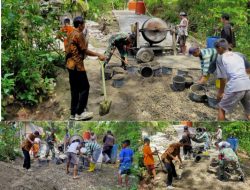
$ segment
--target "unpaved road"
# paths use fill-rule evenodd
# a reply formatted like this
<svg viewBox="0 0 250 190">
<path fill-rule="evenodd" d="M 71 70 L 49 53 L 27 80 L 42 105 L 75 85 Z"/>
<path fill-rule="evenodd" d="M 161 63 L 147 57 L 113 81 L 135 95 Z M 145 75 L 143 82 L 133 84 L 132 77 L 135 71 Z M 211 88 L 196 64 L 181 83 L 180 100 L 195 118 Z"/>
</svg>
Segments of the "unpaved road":
<svg viewBox="0 0 250 190">
<path fill-rule="evenodd" d="M 217 158 L 218 151 L 213 148 L 209 150 L 210 159 L 206 159 L 202 158 L 200 162 L 196 163 L 192 160 L 183 160 L 183 169 L 179 169 L 178 164 L 176 166 L 177 174 L 182 176 L 181 180 L 173 180 L 173 185 L 176 190 L 222 190 L 239 190 L 237 189 L 247 190 L 249 189 L 250 181 L 249 177 L 250 175 L 250 160 L 249 156 L 244 153 L 240 153 L 238 154 L 240 158 L 241 166 L 246 177 L 245 183 L 238 181 L 237 175 L 232 175 L 230 179 L 226 182 L 222 182 L 218 180 L 217 174 L 218 168 L 214 168 L 209 166 L 212 158 Z M 154 184 L 145 178 L 141 183 L 140 190 L 165 190 L 166 186 L 167 174 L 162 171 L 159 165 L 156 170 L 157 172 L 157 176 Z M 157 133 L 149 138 L 151 138 L 151 146 L 156 144 L 160 147 L 162 146 L 167 148 L 168 144 L 172 143 L 178 139 L 178 135 L 175 129 L 170 127 L 164 132 L 165 136 L 165 140 L 164 137 L 161 133 Z M 156 166 L 159 162 L 158 159 L 155 155 L 155 160 Z M 158 134 L 161 140 L 157 141 L 157 134 Z M 198 144 L 193 143 L 193 147 Z M 181 152 L 182 155 L 182 149 Z"/>
<path fill-rule="evenodd" d="M 93 59 L 88 58 L 85 63 L 90 84 L 90 90 L 88 106 L 89 110 L 94 112 L 93 120 L 141 120 L 145 121 L 156 120 L 190 120 L 195 121 L 216 120 L 217 110 L 209 107 L 203 103 L 195 103 L 189 99 L 189 88 L 181 92 L 175 92 L 169 87 L 172 83 L 172 78 L 177 72 L 177 68 L 196 68 L 188 71 L 190 76 L 191 74 L 196 82 L 200 74 L 198 59 L 192 58 L 188 56 L 163 56 L 157 58 L 159 64 L 168 66 L 174 68 L 172 74 L 167 76 L 159 77 L 143 78 L 140 74 L 127 75 L 125 85 L 121 88 L 116 88 L 112 87 L 112 80 L 106 81 L 108 98 L 112 103 L 110 113 L 104 116 L 99 116 L 99 103 L 104 99 L 101 95 L 100 65 L 98 61 Z M 35 107 L 25 107 L 23 108 L 16 104 L 7 107 L 7 115 L 6 120 L 68 120 L 70 113 L 70 90 L 67 70 L 58 68 L 58 75 L 56 82 L 55 93 L 46 101 L 41 103 Z M 90 45 L 92 49 L 103 53 L 107 45 L 107 36 L 99 35 L 96 26 L 89 26 L 90 30 Z M 235 110 L 233 114 L 228 115 L 228 120 L 239 120 L 244 119 L 244 114 L 241 106 Z M 115 21 L 109 28 L 109 34 L 119 32 L 119 27 Z M 113 56 L 110 65 L 115 66 L 120 64 L 119 60 Z M 130 57 L 130 63 L 135 63 L 134 59 Z"/>
<path fill-rule="evenodd" d="M 113 165 L 105 165 L 104 163 L 102 170 L 96 171 L 92 173 L 85 171 L 79 172 L 80 179 L 74 180 L 72 177 L 73 168 L 70 168 L 71 173 L 68 176 L 65 172 L 65 164 L 58 165 L 52 164 L 48 166 L 44 166 L 40 167 L 34 162 L 32 165 L 33 172 L 28 172 L 22 169 L 22 160 L 18 160 L 14 163 L 10 163 L 0 162 L 0 189 L 3 190 L 66 190 L 80 190 L 84 189 L 89 190 L 118 190 L 117 183 L 117 176 L 118 168 Z"/>
</svg>

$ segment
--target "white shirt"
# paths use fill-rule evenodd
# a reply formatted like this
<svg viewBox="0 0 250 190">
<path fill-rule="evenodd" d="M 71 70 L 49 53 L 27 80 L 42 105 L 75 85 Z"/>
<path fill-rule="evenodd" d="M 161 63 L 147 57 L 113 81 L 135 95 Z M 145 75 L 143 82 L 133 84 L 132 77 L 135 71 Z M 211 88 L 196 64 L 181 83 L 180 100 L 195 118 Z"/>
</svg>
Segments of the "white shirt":
<svg viewBox="0 0 250 190">
<path fill-rule="evenodd" d="M 220 149 L 223 148 L 231 148 L 231 144 L 226 141 L 220 141 L 222 142 L 218 143 L 218 145 Z"/>
<path fill-rule="evenodd" d="M 216 138 L 218 139 L 222 139 L 222 129 L 218 129 Z"/>
<path fill-rule="evenodd" d="M 40 138 L 35 138 L 34 141 L 34 143 L 40 144 L 41 141 Z"/>
<path fill-rule="evenodd" d="M 69 147 L 67 152 L 73 153 L 77 154 L 77 149 L 79 145 L 79 142 L 73 142 L 75 143 L 71 143 Z"/>
<path fill-rule="evenodd" d="M 180 23 L 179 30 L 179 35 L 183 35 L 188 36 L 188 19 L 187 18 L 183 18 Z"/>
<path fill-rule="evenodd" d="M 225 89 L 225 93 L 229 93 L 241 91 L 250 90 L 250 81 L 249 77 L 246 72 L 245 61 L 239 54 L 232 52 L 229 51 L 225 53 L 220 57 L 219 55 L 217 62 L 217 77 L 220 78 L 227 79 L 227 81 Z"/>
</svg>

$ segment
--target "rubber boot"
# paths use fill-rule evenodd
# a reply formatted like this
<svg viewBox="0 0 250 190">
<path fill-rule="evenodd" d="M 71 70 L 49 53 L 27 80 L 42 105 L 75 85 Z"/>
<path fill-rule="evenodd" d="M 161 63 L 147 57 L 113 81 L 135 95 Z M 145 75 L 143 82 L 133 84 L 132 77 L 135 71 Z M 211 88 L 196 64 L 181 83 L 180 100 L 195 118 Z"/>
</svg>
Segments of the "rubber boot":
<svg viewBox="0 0 250 190">
<path fill-rule="evenodd" d="M 90 163 L 90 166 L 88 172 L 93 172 L 95 169 L 95 164 L 94 163 Z"/>
</svg>

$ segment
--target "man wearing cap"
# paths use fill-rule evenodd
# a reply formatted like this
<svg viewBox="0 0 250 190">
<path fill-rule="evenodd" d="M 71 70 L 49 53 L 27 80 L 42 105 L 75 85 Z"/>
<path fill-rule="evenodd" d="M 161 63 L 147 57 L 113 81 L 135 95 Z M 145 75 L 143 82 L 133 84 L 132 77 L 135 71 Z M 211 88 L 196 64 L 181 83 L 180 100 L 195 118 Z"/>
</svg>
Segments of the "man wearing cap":
<svg viewBox="0 0 250 190">
<path fill-rule="evenodd" d="M 225 180 L 225 173 L 227 167 L 231 166 L 235 172 L 239 175 L 239 179 L 240 181 L 244 181 L 244 174 L 240 166 L 237 155 L 235 153 L 230 146 L 230 144 L 226 142 L 220 142 L 219 144 L 218 142 L 216 146 L 218 150 L 219 148 L 219 156 L 218 154 L 219 162 L 219 179 L 221 180 Z"/>
<path fill-rule="evenodd" d="M 78 173 L 78 167 L 79 159 L 76 155 L 80 153 L 80 150 L 82 146 L 82 144 L 81 144 L 79 139 L 77 139 L 73 141 L 72 142 L 69 147 L 67 151 L 67 155 L 68 159 L 66 166 L 66 173 L 69 174 L 69 169 L 70 163 L 73 163 L 74 167 L 73 174 L 73 179 L 78 179 L 79 177 L 77 173 Z"/>
<path fill-rule="evenodd" d="M 40 132 L 36 131 L 35 132 L 28 135 L 24 142 L 23 141 L 21 148 L 22 146 L 23 156 L 24 154 L 24 159 L 23 168 L 28 170 L 29 171 L 33 171 L 30 169 L 31 165 L 30 160 L 30 156 L 29 152 L 31 149 L 34 143 L 35 138 L 39 137 L 39 133 Z"/>
<path fill-rule="evenodd" d="M 181 21 L 179 25 L 177 25 L 178 29 L 178 42 L 180 45 L 181 53 L 184 54 L 186 53 L 186 42 L 188 35 L 188 26 L 189 22 L 187 18 L 187 14 L 184 12 L 180 12 L 179 16 L 180 16 Z"/>
<path fill-rule="evenodd" d="M 201 49 L 198 47 L 190 47 L 189 52 L 189 54 L 194 56 L 195 57 L 199 57 L 201 66 L 201 72 L 202 76 L 200 78 L 198 82 L 200 84 L 204 84 L 206 83 L 208 79 L 210 74 L 214 73 L 216 69 L 217 52 L 215 48 L 209 48 Z"/>
<path fill-rule="evenodd" d="M 228 42 L 224 39 L 220 39 L 215 42 L 215 47 L 217 51 L 221 56 L 221 60 L 217 61 L 216 67 L 217 73 L 217 78 L 220 79 L 220 88 L 217 95 L 218 100 L 220 100 L 219 107 L 218 116 L 218 120 L 225 120 L 225 114 L 232 112 L 240 101 L 243 106 L 247 119 L 250 120 L 250 81 L 249 77 L 247 73 L 250 69 L 246 67 L 244 59 L 238 54 L 229 50 L 229 46 Z"/>
<path fill-rule="evenodd" d="M 110 44 L 104 54 L 107 58 L 105 62 L 104 61 L 104 66 L 106 66 L 109 62 L 113 54 L 116 49 L 117 48 L 120 54 L 122 60 L 122 67 L 125 71 L 126 69 L 126 65 L 128 62 L 128 58 L 127 60 L 128 54 L 128 49 L 132 47 L 133 43 L 135 42 L 136 36 L 133 34 L 118 33 L 111 36 L 108 43 Z"/>
<path fill-rule="evenodd" d="M 218 143 L 222 141 L 222 130 L 220 126 L 218 126 L 217 129 L 215 136 L 216 140 L 217 143 L 218 141 Z"/>
</svg>

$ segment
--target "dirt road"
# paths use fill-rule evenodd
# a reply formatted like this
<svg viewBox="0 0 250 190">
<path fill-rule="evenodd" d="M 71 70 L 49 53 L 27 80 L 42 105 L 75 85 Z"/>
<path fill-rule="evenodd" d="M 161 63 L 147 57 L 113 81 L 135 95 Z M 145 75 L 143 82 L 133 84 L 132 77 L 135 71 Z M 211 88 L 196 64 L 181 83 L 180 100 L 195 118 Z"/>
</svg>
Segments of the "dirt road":
<svg viewBox="0 0 250 190">
<path fill-rule="evenodd" d="M 250 181 L 249 177 L 250 173 L 250 169 L 249 156 L 243 153 L 238 154 L 240 158 L 241 166 L 246 177 L 245 183 L 239 181 L 237 175 L 231 175 L 231 177 L 228 181 L 224 182 L 218 180 L 218 168 L 214 168 L 210 166 L 211 160 L 213 158 L 217 158 L 218 152 L 214 147 L 209 150 L 209 154 L 210 158 L 207 159 L 203 158 L 197 163 L 192 160 L 183 160 L 183 168 L 180 170 L 177 163 L 176 167 L 178 175 L 181 175 L 181 180 L 173 180 L 173 186 L 178 190 L 187 190 L 185 189 L 194 190 L 198 190 L 202 189 L 207 190 L 239 190 L 237 189 L 247 190 L 249 189 Z M 178 129 L 176 132 L 176 128 L 170 127 L 162 133 L 156 132 L 156 135 L 150 136 L 151 142 L 151 146 L 157 146 L 160 153 L 163 153 L 169 144 L 178 141 Z M 162 190 L 166 189 L 167 173 L 162 172 L 161 168 L 158 164 L 159 162 L 157 157 L 155 157 L 155 165 L 158 165 L 157 170 L 156 168 L 157 174 L 156 179 L 154 183 L 150 183 L 149 179 L 144 179 L 141 184 L 141 190 Z M 193 147 L 199 145 L 193 142 Z M 182 155 L 182 149 L 181 152 Z"/>
<path fill-rule="evenodd" d="M 171 88 L 172 78 L 177 72 L 177 68 L 197 68 L 193 70 L 189 70 L 189 75 L 193 75 L 194 81 L 197 81 L 200 75 L 198 59 L 192 58 L 188 56 L 161 56 L 155 60 L 161 65 L 166 65 L 173 68 L 173 73 L 167 76 L 146 78 L 143 78 L 139 73 L 131 75 L 126 75 L 125 85 L 121 88 L 116 88 L 112 87 L 112 80 L 106 81 L 108 98 L 112 103 L 110 113 L 104 116 L 99 116 L 99 103 L 103 100 L 100 76 L 100 65 L 98 61 L 93 59 L 87 58 L 85 64 L 91 88 L 90 90 L 88 106 L 89 110 L 94 112 L 93 120 L 143 120 L 147 121 L 154 120 L 190 120 L 194 121 L 215 120 L 217 115 L 217 110 L 209 107 L 203 103 L 195 103 L 189 99 L 189 88 L 181 92 L 174 92 Z M 68 79 L 68 72 L 58 67 L 56 82 L 55 93 L 46 101 L 41 103 L 36 107 L 21 107 L 15 104 L 7 107 L 7 120 L 68 120 L 70 113 L 70 89 Z M 102 35 L 98 29 L 98 25 L 89 25 L 90 33 L 90 49 L 100 52 L 104 52 L 107 45 L 108 38 L 111 34 L 119 31 L 120 29 L 116 21 L 109 26 L 109 36 Z M 243 109 L 240 107 L 235 110 L 233 114 L 228 115 L 228 120 L 239 120 L 244 119 Z M 117 58 L 113 57 L 110 63 L 111 66 L 119 66 L 120 62 Z M 130 57 L 130 63 L 135 63 L 134 58 Z"/>
<path fill-rule="evenodd" d="M 22 169 L 22 160 L 18 159 L 15 163 L 10 163 L 0 162 L 0 190 L 33 190 L 31 189 L 39 190 L 80 190 L 84 189 L 89 190 L 118 190 L 117 183 L 117 173 L 118 169 L 113 165 L 103 165 L 102 170 L 97 171 L 90 173 L 85 170 L 79 172 L 80 179 L 74 180 L 72 176 L 73 168 L 70 169 L 71 173 L 67 175 L 65 172 L 65 164 L 58 165 L 54 164 L 50 164 L 49 166 L 45 166 L 39 167 L 35 162 L 32 165 L 33 172 L 28 172 Z"/>
</svg>

